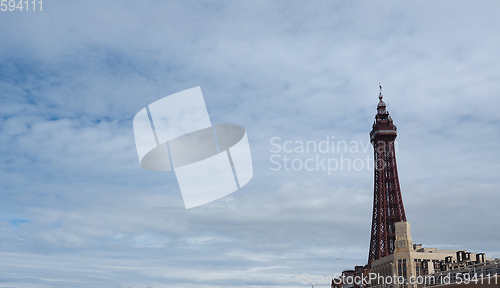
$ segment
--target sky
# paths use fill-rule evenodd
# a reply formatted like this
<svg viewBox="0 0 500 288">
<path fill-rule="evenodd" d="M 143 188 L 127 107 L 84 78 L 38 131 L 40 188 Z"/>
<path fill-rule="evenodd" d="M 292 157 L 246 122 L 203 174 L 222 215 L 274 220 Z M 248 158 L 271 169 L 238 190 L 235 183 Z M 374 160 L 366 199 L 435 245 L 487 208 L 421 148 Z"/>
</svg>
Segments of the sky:
<svg viewBox="0 0 500 288">
<path fill-rule="evenodd" d="M 43 11 L 0 11 L 0 287 L 46 288 L 51 287 L 132 287 L 136 288 L 189 287 L 311 287 L 310 276 L 325 277 L 367 262 L 373 198 L 373 152 L 368 139 L 376 111 L 380 81 L 387 108 L 398 128 L 397 149 L 398 170 L 407 218 L 411 224 L 413 241 L 428 247 L 485 252 L 488 257 L 499 258 L 500 148 L 500 70 L 499 3 L 495 1 L 43 1 Z M 200 85 L 212 123 L 242 125 L 246 130 L 252 154 L 254 176 L 249 183 L 236 192 L 211 203 L 185 210 L 175 173 L 147 171 L 139 165 L 132 125 L 133 116 L 148 104 L 171 94 Z M 313 148 L 321 143 L 329 143 L 328 151 Z"/>
</svg>

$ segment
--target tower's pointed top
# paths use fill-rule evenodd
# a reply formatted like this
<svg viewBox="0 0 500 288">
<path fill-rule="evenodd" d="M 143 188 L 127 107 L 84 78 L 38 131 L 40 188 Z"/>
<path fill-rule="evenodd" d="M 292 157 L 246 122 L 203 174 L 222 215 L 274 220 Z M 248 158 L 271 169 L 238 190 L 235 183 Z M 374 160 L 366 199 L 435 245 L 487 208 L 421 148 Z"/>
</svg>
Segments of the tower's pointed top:
<svg viewBox="0 0 500 288">
<path fill-rule="evenodd" d="M 383 98 L 382 91 L 382 87 L 379 81 L 379 90 L 380 88 L 379 95 L 379 99 L 382 99 Z"/>
<path fill-rule="evenodd" d="M 378 98 L 380 99 L 379 104 L 378 102 L 378 107 L 386 107 L 386 105 L 384 101 L 383 102 L 382 98 L 383 100 L 382 87 L 379 81 L 379 89 L 380 89 Z"/>
</svg>

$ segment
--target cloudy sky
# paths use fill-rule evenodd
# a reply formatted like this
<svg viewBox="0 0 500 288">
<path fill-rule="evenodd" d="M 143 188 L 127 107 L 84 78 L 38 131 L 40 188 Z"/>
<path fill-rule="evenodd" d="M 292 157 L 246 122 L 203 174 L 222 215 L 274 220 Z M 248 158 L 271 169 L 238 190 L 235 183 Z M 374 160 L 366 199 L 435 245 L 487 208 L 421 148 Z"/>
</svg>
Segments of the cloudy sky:
<svg viewBox="0 0 500 288">
<path fill-rule="evenodd" d="M 42 12 L 0 11 L 0 287 L 46 288 L 51 287 L 311 287 L 302 274 L 329 276 L 355 265 L 367 264 L 373 192 L 372 150 L 368 140 L 376 109 L 379 80 L 383 86 L 384 99 L 398 129 L 398 166 L 404 202 L 414 242 L 426 246 L 486 253 L 490 257 L 500 257 L 499 237 L 500 169 L 500 36 L 499 2 L 491 1 L 58 1 L 44 0 Z M 185 210 L 175 174 L 146 171 L 138 163 L 131 120 L 140 109 L 164 96 L 200 85 L 213 123 L 234 123 L 246 128 L 253 159 L 254 177 L 246 186 L 229 196 L 196 208 Z M 329 141 L 331 150 L 326 153 L 298 149 L 299 143 Z M 308 159 L 331 162 L 330 172 L 315 164 L 311 170 L 300 166 Z"/>
</svg>

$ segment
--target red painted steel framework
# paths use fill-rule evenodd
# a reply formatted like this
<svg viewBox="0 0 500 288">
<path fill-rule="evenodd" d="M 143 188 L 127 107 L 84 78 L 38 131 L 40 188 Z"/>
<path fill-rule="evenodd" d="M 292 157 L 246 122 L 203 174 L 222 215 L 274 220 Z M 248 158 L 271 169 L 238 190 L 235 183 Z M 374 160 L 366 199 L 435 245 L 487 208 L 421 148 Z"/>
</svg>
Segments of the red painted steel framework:
<svg viewBox="0 0 500 288">
<path fill-rule="evenodd" d="M 395 229 L 395 223 L 401 221 L 406 221 L 406 217 L 399 182 L 397 168 L 394 142 L 397 136 L 397 129 L 386 108 L 381 91 L 380 90 L 377 112 L 370 136 L 371 142 L 374 148 L 374 198 L 370 246 L 368 263 L 394 253 Z"/>
</svg>

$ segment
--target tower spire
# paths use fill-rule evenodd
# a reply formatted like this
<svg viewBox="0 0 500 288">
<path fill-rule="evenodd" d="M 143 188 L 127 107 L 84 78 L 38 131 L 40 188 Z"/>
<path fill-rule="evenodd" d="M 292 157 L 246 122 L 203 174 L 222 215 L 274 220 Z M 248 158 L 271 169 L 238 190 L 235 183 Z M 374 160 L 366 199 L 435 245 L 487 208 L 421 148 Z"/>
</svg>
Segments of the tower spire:
<svg viewBox="0 0 500 288">
<path fill-rule="evenodd" d="M 379 82 L 379 102 L 377 108 L 377 112 L 370 136 L 371 142 L 374 148 L 374 197 L 371 236 L 369 255 L 368 263 L 394 253 L 395 229 L 395 223 L 401 221 L 406 221 L 406 217 L 399 182 L 397 168 L 394 142 L 397 136 L 397 129 L 387 111 L 385 103 L 382 99 L 382 87 Z"/>
<path fill-rule="evenodd" d="M 382 99 L 383 99 L 382 88 L 382 87 L 379 81 L 379 94 L 378 99 L 379 97 L 379 102 L 377 108 L 378 112 L 377 114 L 388 114 L 385 108 L 386 108 L 386 104 L 385 103 Z"/>
</svg>

